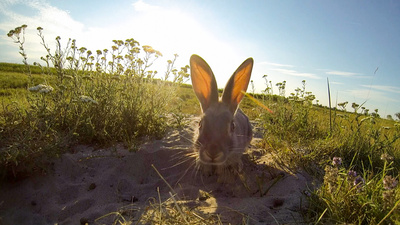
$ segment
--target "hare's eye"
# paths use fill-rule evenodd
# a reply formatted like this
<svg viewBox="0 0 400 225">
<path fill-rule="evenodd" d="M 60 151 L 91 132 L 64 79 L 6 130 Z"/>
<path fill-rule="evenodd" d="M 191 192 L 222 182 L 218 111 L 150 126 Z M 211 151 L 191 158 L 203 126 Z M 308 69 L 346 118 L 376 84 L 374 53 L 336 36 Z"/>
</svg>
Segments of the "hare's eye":
<svg viewBox="0 0 400 225">
<path fill-rule="evenodd" d="M 199 123 L 199 128 L 203 127 L 202 126 L 202 120 L 200 120 Z"/>
<path fill-rule="evenodd" d="M 233 131 L 234 133 L 235 128 L 235 124 L 232 120 L 230 128 L 232 133 Z"/>
</svg>

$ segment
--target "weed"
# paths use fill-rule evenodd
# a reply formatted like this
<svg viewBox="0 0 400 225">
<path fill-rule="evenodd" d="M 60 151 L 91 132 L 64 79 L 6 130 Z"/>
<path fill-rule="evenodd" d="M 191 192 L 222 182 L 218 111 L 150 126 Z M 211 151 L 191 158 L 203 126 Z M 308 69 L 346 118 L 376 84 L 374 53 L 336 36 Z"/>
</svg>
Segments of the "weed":
<svg viewBox="0 0 400 225">
<path fill-rule="evenodd" d="M 398 206 L 400 202 L 398 182 L 398 176 L 400 165 L 399 145 L 400 131 L 396 123 L 380 119 L 376 109 L 374 114 L 369 115 L 367 109 L 363 108 L 361 113 L 356 112 L 361 106 L 353 102 L 354 114 L 334 109 L 332 118 L 329 111 L 311 103 L 316 97 L 310 92 L 306 91 L 305 80 L 301 88 L 297 88 L 287 99 L 283 97 L 285 82 L 278 83 L 280 96 L 273 95 L 269 83 L 264 95 L 255 96 L 274 112 L 270 113 L 265 110 L 258 111 L 265 131 L 263 141 L 263 145 L 267 151 L 273 151 L 280 163 L 292 168 L 305 170 L 321 181 L 322 185 L 310 195 L 310 208 L 306 220 L 314 223 L 369 224 L 393 223 L 399 219 L 399 213 Z M 348 102 L 338 104 L 344 109 Z"/>
<path fill-rule="evenodd" d="M 176 95 L 180 83 L 188 77 L 187 70 L 188 66 L 184 67 L 179 71 L 173 67 L 174 60 L 168 63 L 168 73 L 174 74 L 174 82 L 163 81 L 155 78 L 157 71 L 150 70 L 151 66 L 162 54 L 148 45 L 142 46 L 135 39 L 119 40 L 114 40 L 111 49 L 97 50 L 95 54 L 84 47 L 78 47 L 75 40 L 69 40 L 66 46 L 61 46 L 61 37 L 56 37 L 54 52 L 48 45 L 41 27 L 36 28 L 41 42 L 47 53 L 46 57 L 41 57 L 42 63 L 35 62 L 33 67 L 28 64 L 28 59 L 24 46 L 24 31 L 27 26 L 23 25 L 7 33 L 18 45 L 26 68 L 26 83 L 16 84 L 11 87 L 24 87 L 27 91 L 22 102 L 27 102 L 27 106 L 3 100 L 3 106 L 0 112 L 0 152 L 1 156 L 0 169 L 2 177 L 18 177 L 18 174 L 27 174 L 38 166 L 45 167 L 36 162 L 51 156 L 57 156 L 77 142 L 82 143 L 111 144 L 122 141 L 129 149 L 135 149 L 143 138 L 161 138 L 168 127 L 167 118 Z M 40 68 L 42 75 L 38 75 L 39 79 L 31 73 L 31 68 Z"/>
<path fill-rule="evenodd" d="M 389 224 L 399 220 L 400 215 L 397 208 L 400 201 L 398 182 L 397 178 L 385 175 L 389 171 L 393 169 L 393 164 L 389 163 L 386 168 L 379 173 L 375 174 L 368 170 L 361 171 L 360 174 L 356 171 L 352 169 L 348 169 L 342 165 L 326 166 L 323 185 L 310 198 L 310 206 L 309 213 L 315 213 L 314 218 L 316 219 L 315 223 L 364 224 Z"/>
</svg>

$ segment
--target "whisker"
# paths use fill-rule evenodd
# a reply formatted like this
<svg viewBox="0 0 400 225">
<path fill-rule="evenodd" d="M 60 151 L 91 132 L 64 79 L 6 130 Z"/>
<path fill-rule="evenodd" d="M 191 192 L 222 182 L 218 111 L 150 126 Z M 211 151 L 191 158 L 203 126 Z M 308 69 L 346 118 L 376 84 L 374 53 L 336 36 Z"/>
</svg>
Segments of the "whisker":
<svg viewBox="0 0 400 225">
<path fill-rule="evenodd" d="M 196 153 L 191 151 L 189 152 L 190 151 L 186 152 L 184 152 L 180 151 L 182 152 L 178 152 L 171 156 L 169 161 L 176 160 L 181 160 L 183 158 L 192 157 L 196 155 Z"/>
<path fill-rule="evenodd" d="M 179 161 L 184 160 L 189 157 L 186 157 L 188 156 L 181 154 L 183 155 L 177 155 L 173 157 L 172 156 L 169 160 L 170 162 L 175 161 Z"/>
<path fill-rule="evenodd" d="M 192 160 L 192 158 L 188 158 L 186 159 L 176 163 L 171 166 L 163 168 L 162 170 L 170 169 L 185 163 L 191 160 Z"/>
<path fill-rule="evenodd" d="M 182 155 L 187 153 L 184 151 L 178 151 L 172 155 L 171 158 L 174 159 L 178 156 L 182 156 Z"/>
<path fill-rule="evenodd" d="M 187 142 L 188 140 L 191 144 L 195 144 L 195 141 L 192 139 L 188 138 L 183 135 L 180 135 L 178 136 L 186 140 Z M 189 135 L 193 137 L 193 133 L 192 135 Z"/>
<path fill-rule="evenodd" d="M 193 161 L 188 167 L 183 174 L 176 182 L 175 184 L 178 184 L 181 180 L 187 173 L 195 164 L 195 161 Z"/>
<path fill-rule="evenodd" d="M 201 167 L 199 163 L 198 164 L 198 159 L 196 159 L 195 162 L 195 170 L 192 172 L 194 172 L 194 176 L 193 176 L 196 180 L 198 175 L 199 174 L 200 168 Z"/>
</svg>

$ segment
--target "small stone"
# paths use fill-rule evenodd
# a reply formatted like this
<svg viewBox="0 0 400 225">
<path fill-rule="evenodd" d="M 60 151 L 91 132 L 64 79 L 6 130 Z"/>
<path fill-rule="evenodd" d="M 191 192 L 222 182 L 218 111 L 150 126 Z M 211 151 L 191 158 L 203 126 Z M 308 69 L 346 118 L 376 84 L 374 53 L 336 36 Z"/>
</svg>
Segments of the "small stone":
<svg viewBox="0 0 400 225">
<path fill-rule="evenodd" d="M 284 201 L 283 199 L 274 199 L 273 202 L 273 207 L 275 208 L 279 207 L 283 205 Z"/>
<path fill-rule="evenodd" d="M 83 216 L 80 220 L 80 225 L 88 225 L 89 223 L 89 219 L 88 219 L 84 217 Z"/>
<path fill-rule="evenodd" d="M 201 201 L 204 201 L 211 197 L 209 193 L 205 191 L 201 190 L 199 190 L 199 195 L 198 199 Z"/>
<path fill-rule="evenodd" d="M 88 190 L 91 191 L 89 190 L 94 190 L 96 188 L 96 184 L 95 183 L 91 183 L 89 186 Z"/>
</svg>

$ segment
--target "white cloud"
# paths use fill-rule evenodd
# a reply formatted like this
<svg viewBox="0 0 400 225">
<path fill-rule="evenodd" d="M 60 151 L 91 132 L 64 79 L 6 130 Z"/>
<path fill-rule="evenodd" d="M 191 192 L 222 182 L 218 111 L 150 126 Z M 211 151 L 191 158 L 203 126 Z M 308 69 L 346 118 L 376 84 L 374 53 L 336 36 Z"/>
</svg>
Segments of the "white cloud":
<svg viewBox="0 0 400 225">
<path fill-rule="evenodd" d="M 362 74 L 352 72 L 338 71 L 329 71 L 327 72 L 326 73 L 326 74 L 335 75 L 341 76 L 345 76 L 347 77 L 360 75 Z"/>
<path fill-rule="evenodd" d="M 76 35 L 73 38 L 81 37 L 85 26 L 81 23 L 75 20 L 66 12 L 50 5 L 46 1 L 40 0 L 36 1 L 10 1 L 6 4 L 0 4 L 0 13 L 3 14 L 3 21 L 0 22 L 0 30 L 6 32 L 24 24 L 28 25 L 25 35 L 25 42 L 24 46 L 28 56 L 28 62 L 33 63 L 33 61 L 39 61 L 39 57 L 46 55 L 44 48 L 40 44 L 40 39 L 37 35 L 36 28 L 40 26 L 40 27 L 44 28 L 43 34 L 44 33 L 47 43 L 51 49 L 54 49 L 53 45 L 55 36 L 62 36 L 62 43 L 65 44 L 71 35 Z M 18 47 L 9 37 L 0 37 L 3 43 L 9 50 L 15 48 L 15 51 L 11 52 L 5 52 L 3 53 L 8 58 L 18 58 Z M 29 9 L 32 16 L 28 16 L 21 14 L 12 11 L 11 7 L 17 4 L 23 5 Z"/>
<path fill-rule="evenodd" d="M 350 96 L 352 96 L 356 98 L 369 101 L 384 102 L 400 102 L 400 100 L 387 96 L 384 92 L 366 89 L 350 89 L 352 90 L 344 91 Z"/>
<path fill-rule="evenodd" d="M 400 88 L 398 87 L 393 86 L 379 85 L 360 85 L 364 87 L 373 89 L 383 91 L 389 92 L 396 93 L 400 94 Z"/>
<path fill-rule="evenodd" d="M 279 68 L 275 68 L 270 70 L 275 71 L 276 71 L 280 73 L 292 76 L 300 77 L 304 77 L 314 79 L 319 79 L 321 78 L 316 75 L 311 73 L 306 73 L 300 72 L 293 70 Z"/>
<path fill-rule="evenodd" d="M 282 64 L 270 62 L 264 61 L 265 62 L 261 62 L 257 64 L 264 65 L 268 65 L 276 67 L 287 67 L 291 68 L 295 66 L 292 65 Z"/>
<path fill-rule="evenodd" d="M 7 19 L 1 23 L 0 30 L 7 30 L 7 31 L 23 24 L 26 24 L 30 27 L 36 28 L 36 27 L 40 26 L 50 31 L 59 33 L 59 35 L 64 34 L 69 34 L 77 32 L 83 30 L 84 26 L 83 24 L 75 20 L 65 11 L 59 9 L 50 5 L 45 1 L 27 1 L 15 2 L 17 1 L 6 4 L 0 5 L 0 11 L 5 15 Z M 22 4 L 30 8 L 33 12 L 35 16 L 27 16 L 13 12 L 10 7 L 14 4 L 18 4 Z"/>
<path fill-rule="evenodd" d="M 331 81 L 328 83 L 338 85 L 343 85 L 343 83 L 341 82 Z"/>
<path fill-rule="evenodd" d="M 138 11 L 147 12 L 145 11 L 149 12 L 148 11 L 160 10 L 160 7 L 151 5 L 146 3 L 141 0 L 138 1 L 132 4 L 133 5 L 135 10 Z"/>
<path fill-rule="evenodd" d="M 298 77 L 302 77 L 314 79 L 321 79 L 320 77 L 315 74 L 311 73 L 300 72 L 293 69 L 287 69 L 290 68 L 294 68 L 295 66 L 293 65 L 276 63 L 267 61 L 264 61 L 256 64 L 261 65 L 267 65 L 273 67 L 271 68 L 267 68 L 267 70 L 279 72 L 279 73 L 292 76 Z"/>
<path fill-rule="evenodd" d="M 10 30 L 23 24 L 27 24 L 26 39 L 25 45 L 29 64 L 38 61 L 40 57 L 46 55 L 44 48 L 40 44 L 40 40 L 37 34 L 36 27 L 42 27 L 47 42 L 52 51 L 54 51 L 54 38 L 60 36 L 64 47 L 69 38 L 76 39 L 78 47 L 85 47 L 93 51 L 99 49 L 110 48 L 113 40 L 133 38 L 143 45 L 150 45 L 162 53 L 164 57 L 156 61 L 153 69 L 161 71 L 165 69 L 167 60 L 173 58 L 173 54 L 177 53 L 180 57 L 176 61 L 176 66 L 183 66 L 189 64 L 188 60 L 191 54 L 198 54 L 209 62 L 217 78 L 218 83 L 224 83 L 234 70 L 245 59 L 241 55 L 240 49 L 233 47 L 237 45 L 218 37 L 216 33 L 201 24 L 195 17 L 179 9 L 163 7 L 149 4 L 142 0 L 137 1 L 129 5 L 135 12 L 121 18 L 122 14 L 110 18 L 108 25 L 87 26 L 78 20 L 80 18 L 74 18 L 66 11 L 53 6 L 47 0 L 38 0 L 33 2 L 23 0 L 17 3 L 12 2 L 5 4 L 0 3 L 0 14 L 5 19 L 0 22 L 0 29 L 6 33 Z M 0 53 L 0 59 L 9 60 L 10 55 L 19 61 L 18 48 L 10 39 L 4 35 L 0 39 L 8 49 L 16 49 L 11 52 Z M 21 4 L 30 10 L 30 16 L 25 16 L 12 10 L 12 4 Z"/>
</svg>

